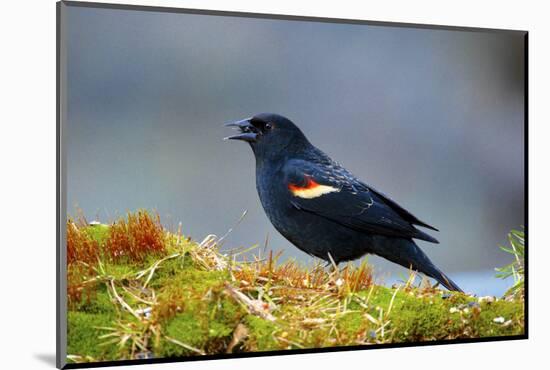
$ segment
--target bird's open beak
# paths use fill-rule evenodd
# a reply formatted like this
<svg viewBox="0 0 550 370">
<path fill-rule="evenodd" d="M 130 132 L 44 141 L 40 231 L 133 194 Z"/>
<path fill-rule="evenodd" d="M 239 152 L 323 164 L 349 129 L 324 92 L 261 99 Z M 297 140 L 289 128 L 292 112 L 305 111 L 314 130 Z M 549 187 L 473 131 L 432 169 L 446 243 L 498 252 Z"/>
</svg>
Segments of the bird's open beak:
<svg viewBox="0 0 550 370">
<path fill-rule="evenodd" d="M 234 127 L 240 130 L 240 134 L 226 137 L 225 136 L 224 140 L 240 140 L 252 143 L 257 141 L 258 133 L 258 129 L 251 124 L 252 117 L 241 120 L 225 124 L 224 126 L 229 127 Z"/>
</svg>

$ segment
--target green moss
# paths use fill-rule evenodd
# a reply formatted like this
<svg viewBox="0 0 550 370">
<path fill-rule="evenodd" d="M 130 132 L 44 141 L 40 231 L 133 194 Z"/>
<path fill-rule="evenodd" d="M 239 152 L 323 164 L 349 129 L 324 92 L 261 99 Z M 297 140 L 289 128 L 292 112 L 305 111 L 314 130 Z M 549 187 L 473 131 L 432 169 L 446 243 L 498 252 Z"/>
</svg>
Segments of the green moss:
<svg viewBox="0 0 550 370">
<path fill-rule="evenodd" d="M 218 351 L 223 351 L 232 336 L 234 330 L 242 313 L 231 303 L 223 302 L 218 309 L 213 309 L 217 304 L 202 305 L 204 304 L 190 305 L 186 306 L 186 312 L 178 314 L 168 321 L 164 326 L 164 331 L 167 336 L 185 344 L 207 352 Z M 160 346 L 158 353 L 162 356 L 180 356 L 194 354 L 194 352 L 170 341 L 166 339 L 163 346 Z"/>
<path fill-rule="evenodd" d="M 90 297 L 90 299 L 84 298 L 74 306 L 71 310 L 76 311 L 83 313 L 98 314 L 105 314 L 113 317 L 116 315 L 116 311 L 115 306 L 110 298 L 104 285 L 103 284 L 95 290 Z"/>
<path fill-rule="evenodd" d="M 416 298 L 412 297 L 396 303 L 395 310 L 391 313 L 392 327 L 397 328 L 394 334 L 394 339 L 398 341 L 408 341 L 429 340 L 444 339 L 445 336 L 453 335 L 460 330 L 460 316 L 450 314 L 446 303 L 444 303 L 438 298 Z"/>
<path fill-rule="evenodd" d="M 110 228 L 109 225 L 101 224 L 97 224 L 99 225 L 91 225 L 86 227 L 82 229 L 90 238 L 98 242 L 100 245 L 103 244 L 108 237 Z"/>
<path fill-rule="evenodd" d="M 226 324 L 222 322 L 218 322 L 214 321 L 215 322 L 211 322 L 209 326 L 208 333 L 209 338 L 226 338 L 230 337 L 233 332 L 234 328 L 234 327 L 227 325 Z"/>
<path fill-rule="evenodd" d="M 523 334 L 524 328 L 524 306 L 523 302 L 514 302 L 498 301 L 491 303 L 485 303 L 481 305 L 481 311 L 477 320 L 472 320 L 472 326 L 475 331 L 475 333 L 481 337 L 511 335 L 518 335 Z M 504 319 L 504 323 L 499 323 L 494 321 L 495 318 L 500 318 Z M 505 324 L 510 320 L 511 320 L 509 324 Z"/>
<path fill-rule="evenodd" d="M 178 315 L 169 321 L 164 330 L 165 330 L 166 335 L 188 345 L 199 348 L 202 348 L 205 343 L 208 336 L 208 329 L 205 324 L 204 321 L 197 317 L 195 312 L 190 311 Z M 170 356 L 180 356 L 193 354 L 193 352 L 185 348 L 168 341 L 166 341 L 164 346 L 161 346 L 158 351 L 161 356 L 169 357 Z"/>
<path fill-rule="evenodd" d="M 281 331 L 279 327 L 274 323 L 252 315 L 247 315 L 244 320 L 245 325 L 249 328 L 249 338 L 247 345 L 251 351 L 267 351 L 276 349 L 280 349 L 280 343 L 274 338 L 274 334 Z"/>
<path fill-rule="evenodd" d="M 367 330 L 368 330 L 370 323 L 360 312 L 353 312 L 342 316 L 338 321 L 337 319 L 337 324 L 339 331 L 341 335 L 346 337 L 347 340 L 352 340 L 356 338 Z"/>
<path fill-rule="evenodd" d="M 159 269 L 154 284 L 166 287 L 173 286 L 181 288 L 183 286 L 189 287 L 195 290 L 207 290 L 213 286 L 219 285 L 228 279 L 229 275 L 227 271 L 205 271 L 198 269 L 194 266 L 188 264 L 180 258 L 178 259 L 170 260 Z"/>
<path fill-rule="evenodd" d="M 108 314 L 104 314 L 84 312 L 76 312 L 72 311 L 68 313 L 67 352 L 70 355 L 89 356 L 95 359 L 115 359 L 119 358 L 119 350 L 116 345 L 102 346 L 102 340 L 97 337 L 106 333 L 97 327 L 109 327 L 113 325 L 114 316 Z"/>
</svg>

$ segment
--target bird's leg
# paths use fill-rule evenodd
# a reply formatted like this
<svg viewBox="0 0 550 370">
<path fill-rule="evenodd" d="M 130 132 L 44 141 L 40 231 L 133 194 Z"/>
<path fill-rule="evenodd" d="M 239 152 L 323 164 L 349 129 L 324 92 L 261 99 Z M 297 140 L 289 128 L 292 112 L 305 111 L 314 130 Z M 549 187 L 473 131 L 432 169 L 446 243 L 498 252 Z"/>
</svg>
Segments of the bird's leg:
<svg viewBox="0 0 550 370">
<path fill-rule="evenodd" d="M 338 270 L 337 263 L 336 265 L 333 261 L 329 261 L 324 265 L 324 269 L 325 268 L 329 267 L 329 273 L 331 274 Z"/>
<path fill-rule="evenodd" d="M 330 266 L 329 273 L 329 275 L 336 275 L 336 277 L 340 277 L 340 274 L 341 272 L 338 267 L 339 263 L 340 262 L 336 262 L 330 253 L 330 252 L 327 253 L 329 260 L 325 266 L 325 268 L 329 266 Z"/>
</svg>

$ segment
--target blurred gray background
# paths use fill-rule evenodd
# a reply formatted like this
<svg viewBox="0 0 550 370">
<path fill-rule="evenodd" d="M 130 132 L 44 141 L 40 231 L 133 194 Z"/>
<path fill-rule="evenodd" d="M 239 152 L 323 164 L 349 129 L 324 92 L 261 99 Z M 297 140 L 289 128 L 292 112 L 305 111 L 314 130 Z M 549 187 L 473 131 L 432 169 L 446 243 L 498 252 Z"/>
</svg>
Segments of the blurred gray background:
<svg viewBox="0 0 550 370">
<path fill-rule="evenodd" d="M 284 250 L 283 258 L 294 258 L 310 266 L 313 260 L 290 244 L 276 232 L 263 212 L 255 190 L 254 157 L 246 144 L 221 140 L 230 133 L 221 124 L 260 112 L 276 112 L 291 118 L 316 145 L 362 179 L 390 196 L 421 219 L 439 228 L 439 245 L 418 242 L 437 265 L 466 290 L 479 294 L 502 294 L 510 283 L 494 278 L 494 268 L 512 261 L 497 245 L 506 243 L 506 233 L 524 224 L 524 82 L 523 35 L 519 33 L 454 31 L 293 21 L 68 7 L 68 80 L 67 159 L 69 215 L 80 207 L 89 220 L 96 219 L 106 222 L 129 211 L 144 208 L 158 211 L 164 224 L 174 229 L 182 221 L 184 233 L 199 240 L 209 233 L 224 235 L 246 208 L 248 215 L 227 239 L 226 247 L 262 244 L 269 232 L 269 249 Z M 388 284 L 403 278 L 408 271 L 376 257 L 369 257 L 379 282 Z"/>
</svg>

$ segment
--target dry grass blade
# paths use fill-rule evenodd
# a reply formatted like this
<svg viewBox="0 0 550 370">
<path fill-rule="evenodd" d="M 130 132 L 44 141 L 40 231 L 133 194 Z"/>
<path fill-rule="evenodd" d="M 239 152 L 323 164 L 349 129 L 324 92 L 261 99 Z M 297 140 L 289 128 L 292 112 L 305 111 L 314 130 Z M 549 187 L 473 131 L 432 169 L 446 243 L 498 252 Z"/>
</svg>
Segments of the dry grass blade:
<svg viewBox="0 0 550 370">
<path fill-rule="evenodd" d="M 197 248 L 191 248 L 187 251 L 194 261 L 199 263 L 205 270 L 211 270 L 220 271 L 225 270 L 228 266 L 228 261 L 226 257 L 221 255 L 218 251 L 219 245 L 217 241 L 217 237 L 211 234 L 204 238 Z"/>
<path fill-rule="evenodd" d="M 142 317 L 133 309 L 121 298 L 116 289 L 114 282 L 114 280 L 111 280 L 109 285 L 111 289 L 111 291 L 116 300 L 120 303 L 120 305 L 135 317 L 139 320 L 141 321 Z"/>
<path fill-rule="evenodd" d="M 254 315 L 258 316 L 266 320 L 271 321 L 276 321 L 276 319 L 269 311 L 269 304 L 259 299 L 254 300 L 250 298 L 241 292 L 230 285 L 226 283 L 225 288 L 233 298 L 247 309 L 247 311 Z"/>
<path fill-rule="evenodd" d="M 178 340 L 168 336 L 164 336 L 165 339 L 169 341 L 186 349 L 196 353 L 200 355 L 204 355 L 207 354 L 203 351 L 194 347 L 184 343 Z"/>
<path fill-rule="evenodd" d="M 232 232 L 243 220 L 246 216 L 248 212 L 248 210 L 245 210 L 239 218 L 235 225 L 228 230 L 225 235 L 222 236 L 218 241 L 219 244 L 222 245 L 224 240 L 229 236 Z"/>
<path fill-rule="evenodd" d="M 298 343 L 295 341 L 290 340 L 279 336 L 280 337 L 275 337 L 280 341 L 282 341 L 286 343 L 301 349 L 305 348 L 304 347 L 302 344 Z"/>
<path fill-rule="evenodd" d="M 181 254 L 180 253 L 176 253 L 169 256 L 163 258 L 159 260 L 154 263 L 148 268 L 139 272 L 136 274 L 136 278 L 139 279 L 148 273 L 149 274 L 143 286 L 145 288 L 148 284 L 152 278 L 155 271 L 161 263 L 167 260 L 181 256 Z"/>
<path fill-rule="evenodd" d="M 131 290 L 124 286 L 122 286 L 123 290 L 128 294 L 134 299 L 149 306 L 151 306 L 155 304 L 154 302 L 146 300 L 133 293 Z"/>
<path fill-rule="evenodd" d="M 393 307 L 394 301 L 396 296 L 399 291 L 400 288 L 398 287 L 393 294 L 391 299 L 389 305 L 388 309 L 386 313 L 386 317 L 388 317 L 390 314 Z"/>
</svg>

